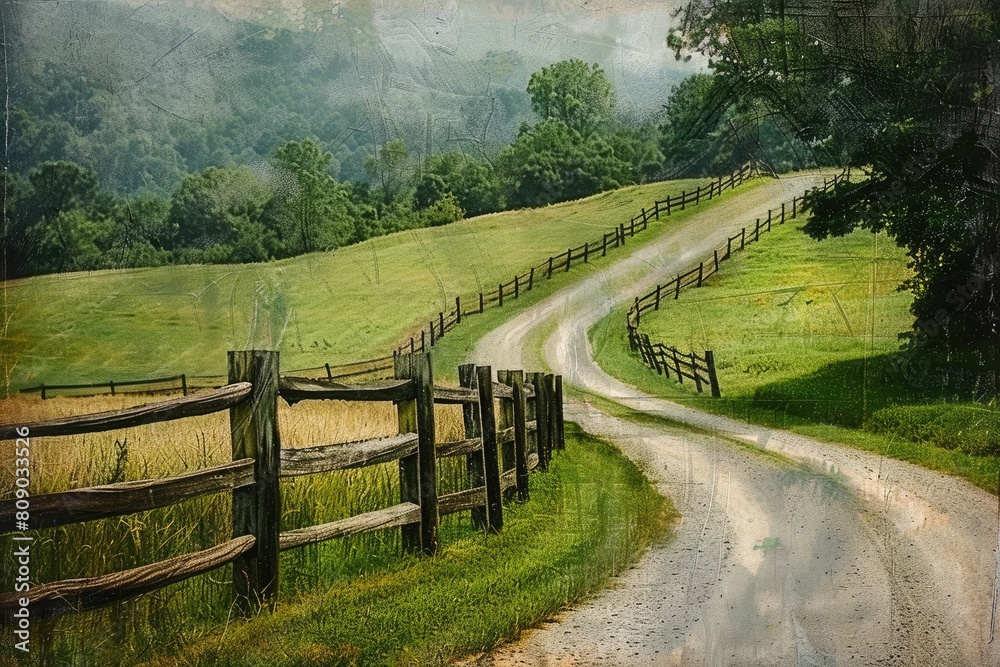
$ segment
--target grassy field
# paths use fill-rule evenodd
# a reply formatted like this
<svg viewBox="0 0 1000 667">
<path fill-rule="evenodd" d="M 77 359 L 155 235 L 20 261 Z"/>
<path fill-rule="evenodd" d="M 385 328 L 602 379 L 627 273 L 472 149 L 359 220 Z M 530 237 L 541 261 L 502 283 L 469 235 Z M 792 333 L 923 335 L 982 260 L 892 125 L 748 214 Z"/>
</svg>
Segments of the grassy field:
<svg viewBox="0 0 1000 667">
<path fill-rule="evenodd" d="M 550 473 L 531 475 L 531 501 L 523 506 L 510 506 L 504 534 L 488 538 L 472 528 L 467 512 L 446 517 L 442 525 L 443 553 L 432 560 L 402 555 L 398 531 L 380 531 L 282 553 L 282 599 L 277 616 L 232 623 L 230 568 L 223 568 L 124 603 L 33 625 L 34 635 L 46 649 L 35 656 L 55 665 L 131 665 L 152 659 L 157 664 L 359 664 L 421 664 L 482 649 L 511 636 L 592 590 L 635 558 L 663 528 L 670 510 L 637 469 L 613 448 L 569 427 L 567 451 L 556 458 Z M 112 572 L 210 546 L 232 534 L 229 494 L 219 494 L 140 514 L 39 531 L 32 546 L 33 579 L 47 581 Z M 164 476 L 229 460 L 229 419 L 223 414 L 137 427 L 124 436 L 112 433 L 35 440 L 32 458 L 33 494 L 133 479 Z M 282 481 L 283 530 L 325 522 L 396 503 L 400 497 L 395 463 Z M 391 434 L 395 429 L 395 409 L 389 404 L 308 402 L 278 409 L 283 446 L 296 447 Z M 19 398 L 0 402 L 2 421 L 10 421 L 9 410 L 32 419 L 124 407 L 144 399 L 103 396 L 87 398 Z M 464 460 L 446 459 L 439 464 L 439 493 L 467 488 Z M 463 433 L 459 407 L 438 407 L 438 438 L 455 440 Z M 13 465 L 3 466 L 0 497 L 11 496 Z M 4 567 L 2 586 L 10 591 L 15 568 Z M 12 554 L 11 538 L 0 537 L 0 549 Z M 10 643 L 0 649 L 0 662 L 12 657 Z"/>
<path fill-rule="evenodd" d="M 52 275 L 5 283 L 3 358 L 8 386 L 21 387 L 44 382 L 58 384 L 181 374 L 224 374 L 225 350 L 252 347 L 280 348 L 283 368 L 302 368 L 383 355 L 440 310 L 453 308 L 455 294 L 473 294 L 487 290 L 572 245 L 578 245 L 631 218 L 645 205 L 703 182 L 690 180 L 630 187 L 577 201 L 542 208 L 493 214 L 444 226 L 398 233 L 337 250 L 265 264 L 213 266 L 191 266 Z"/>
<path fill-rule="evenodd" d="M 860 231 L 845 237 L 816 242 L 800 232 L 800 223 L 781 226 L 726 264 L 703 288 L 689 291 L 657 311 L 644 314 L 641 327 L 652 338 L 686 350 L 714 350 L 723 398 L 716 401 L 654 374 L 629 352 L 624 333 L 625 310 L 613 313 L 590 332 L 598 361 L 606 371 L 643 389 L 704 409 L 833 441 L 842 442 L 963 476 L 996 493 L 1000 462 L 1000 414 L 995 406 L 973 403 L 969 396 L 946 396 L 932 388 L 911 382 L 892 371 L 892 356 L 899 348 L 898 333 L 909 330 L 912 318 L 908 311 L 911 295 L 895 289 L 909 274 L 904 253 L 889 238 Z"/>
</svg>

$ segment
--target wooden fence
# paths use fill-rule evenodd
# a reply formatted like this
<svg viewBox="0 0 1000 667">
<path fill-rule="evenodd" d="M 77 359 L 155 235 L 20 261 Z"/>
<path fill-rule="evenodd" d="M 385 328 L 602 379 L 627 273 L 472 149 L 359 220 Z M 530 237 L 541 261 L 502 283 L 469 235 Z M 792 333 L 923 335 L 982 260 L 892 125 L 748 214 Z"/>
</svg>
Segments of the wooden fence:
<svg viewBox="0 0 1000 667">
<path fill-rule="evenodd" d="M 568 272 L 572 266 L 589 263 L 592 258 L 605 257 L 607 252 L 626 245 L 626 240 L 647 229 L 649 222 L 712 199 L 743 184 L 763 168 L 758 162 L 748 162 L 727 177 L 721 177 L 691 190 L 656 201 L 626 223 L 602 234 L 601 239 L 568 248 L 566 252 L 553 256 L 522 274 L 516 275 L 508 282 L 498 284 L 496 289 L 468 297 L 455 296 L 455 307 L 448 312 L 442 311 L 406 343 L 398 347 L 392 355 L 361 361 L 299 369 L 288 373 L 325 377 L 330 380 L 356 377 L 373 377 L 388 374 L 393 368 L 395 355 L 429 351 L 445 334 L 471 315 L 482 314 L 487 307 L 500 307 L 534 288 L 537 280 L 551 278 L 555 272 Z M 161 393 L 220 387 L 225 384 L 224 376 L 202 376 L 180 375 L 171 377 L 145 380 L 114 381 L 71 385 L 41 385 L 23 389 L 22 393 L 40 392 L 42 399 L 48 398 L 54 391 L 72 391 L 109 388 L 111 394 L 122 393 L 121 387 L 145 387 L 130 393 Z M 88 395 L 107 392 L 90 391 Z"/>
<path fill-rule="evenodd" d="M 712 199 L 726 191 L 738 187 L 751 178 L 760 168 L 756 162 L 748 162 L 727 177 L 720 177 L 695 189 L 654 202 L 651 207 L 645 208 L 628 222 L 602 234 L 601 238 L 575 247 L 571 247 L 561 254 L 551 256 L 545 261 L 514 277 L 508 282 L 498 284 L 496 289 L 465 297 L 456 296 L 452 310 L 442 311 L 406 343 L 397 349 L 398 353 L 411 353 L 427 351 L 443 338 L 445 334 L 470 316 L 483 313 L 487 307 L 499 307 L 533 289 L 538 281 L 551 279 L 554 273 L 568 271 L 574 266 L 587 263 L 593 258 L 606 256 L 607 252 L 626 245 L 626 240 L 647 229 L 649 222 Z"/>
<path fill-rule="evenodd" d="M 22 596 L 29 597 L 32 617 L 50 616 L 112 604 L 232 563 L 234 600 L 243 614 L 275 603 L 280 581 L 279 552 L 367 531 L 401 528 L 404 550 L 434 554 L 439 547 L 438 528 L 440 516 L 470 509 L 476 527 L 493 532 L 503 529 L 503 499 L 529 500 L 528 472 L 535 468 L 547 471 L 553 452 L 565 447 L 561 379 L 550 374 L 501 371 L 494 382 L 490 367 L 461 366 L 459 388 L 435 386 L 429 354 L 396 355 L 392 380 L 360 385 L 279 375 L 277 351 L 237 351 L 228 355 L 228 384 L 217 389 L 131 408 L 22 425 L 0 425 L 0 440 L 18 438 L 16 429 L 28 428 L 31 437 L 85 434 L 229 411 L 233 461 L 170 478 L 133 481 L 31 497 L 30 528 L 34 530 L 130 514 L 167 506 L 204 494 L 232 492 L 233 538 L 211 548 L 120 572 L 33 586 L 28 593 L 0 594 L 0 614 L 9 624 Z M 326 524 L 281 531 L 281 479 L 375 465 L 399 461 L 400 503 Z M 279 396 L 290 404 L 306 400 L 391 401 L 397 405 L 398 436 L 300 448 L 282 448 L 276 416 Z M 455 442 L 435 442 L 435 404 L 462 405 L 466 437 Z M 470 488 L 438 496 L 437 459 L 465 456 Z M 0 500 L 0 534 L 24 531 L 16 522 L 16 500 Z"/>
<path fill-rule="evenodd" d="M 705 387 L 710 388 L 713 397 L 721 397 L 716 371 L 713 351 L 707 350 L 701 355 L 681 352 L 674 347 L 661 342 L 651 342 L 648 336 L 639 331 L 642 314 L 649 311 L 658 311 L 664 302 L 678 299 L 682 290 L 694 287 L 701 287 L 706 279 L 718 272 L 722 262 L 731 258 L 733 252 L 742 250 L 748 245 L 759 241 L 763 233 L 770 232 L 773 224 L 783 225 L 787 219 L 796 219 L 804 197 L 797 197 L 775 209 L 769 209 L 766 218 L 758 218 L 752 228 L 744 227 L 736 235 L 727 238 L 726 246 L 714 250 L 710 258 L 679 274 L 667 283 L 657 285 L 652 291 L 635 299 L 627 314 L 626 323 L 630 349 L 641 356 L 643 363 L 660 374 L 669 377 L 673 374 L 681 384 L 684 378 L 692 380 L 697 391 L 701 393 Z M 850 167 L 829 179 L 824 178 L 823 185 L 812 189 L 825 192 L 850 179 Z"/>
</svg>

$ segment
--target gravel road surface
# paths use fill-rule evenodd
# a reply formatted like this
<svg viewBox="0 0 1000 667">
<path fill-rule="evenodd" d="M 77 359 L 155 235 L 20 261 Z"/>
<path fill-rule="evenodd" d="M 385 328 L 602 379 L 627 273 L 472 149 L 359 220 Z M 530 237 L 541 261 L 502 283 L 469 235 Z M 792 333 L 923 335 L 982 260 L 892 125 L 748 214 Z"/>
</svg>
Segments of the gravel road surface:
<svg viewBox="0 0 1000 667">
<path fill-rule="evenodd" d="M 555 621 L 526 633 L 520 640 L 474 662 L 478 666 L 677 665 L 971 665 L 1000 665 L 1000 638 L 993 642 L 999 512 L 998 498 L 958 479 L 875 455 L 694 410 L 642 393 L 607 375 L 597 366 L 585 332 L 607 313 L 711 252 L 742 226 L 821 181 L 822 177 L 806 175 L 780 179 L 703 209 L 653 242 L 583 281 L 559 291 L 482 338 L 470 361 L 499 368 L 521 368 L 524 346 L 542 344 L 545 361 L 573 387 L 614 399 L 628 407 L 698 428 L 640 425 L 605 414 L 585 401 L 567 404 L 566 416 L 590 432 L 614 441 L 672 498 L 683 517 L 672 538 L 650 549 L 636 566 L 595 599 L 563 612 Z"/>
</svg>

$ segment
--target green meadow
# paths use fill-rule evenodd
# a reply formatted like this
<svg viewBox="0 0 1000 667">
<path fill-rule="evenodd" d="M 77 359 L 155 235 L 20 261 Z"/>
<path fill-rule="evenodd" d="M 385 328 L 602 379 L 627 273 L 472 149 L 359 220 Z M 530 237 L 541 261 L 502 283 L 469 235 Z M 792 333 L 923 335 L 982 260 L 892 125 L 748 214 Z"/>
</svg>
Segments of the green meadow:
<svg viewBox="0 0 1000 667">
<path fill-rule="evenodd" d="M 971 395 L 950 395 L 899 373 L 893 361 L 900 348 L 899 334 L 911 329 L 910 294 L 897 288 L 910 274 L 904 252 L 887 237 L 861 230 L 844 237 L 815 241 L 802 233 L 799 222 L 780 226 L 728 262 L 699 289 L 693 289 L 643 315 L 640 329 L 652 338 L 686 351 L 714 350 L 722 396 L 718 401 L 695 392 L 689 380 L 684 386 L 655 374 L 630 352 L 624 332 L 625 310 L 616 311 L 590 331 L 596 357 L 606 371 L 640 388 L 698 408 L 859 447 L 964 476 L 984 488 L 996 491 L 1000 461 L 1000 413 L 995 405 L 977 403 Z"/>
<path fill-rule="evenodd" d="M 265 347 L 280 349 L 283 369 L 307 368 L 385 355 L 439 312 L 453 308 L 455 295 L 474 295 L 490 289 L 565 249 L 597 238 L 654 201 L 699 185 L 704 179 L 635 186 L 568 203 L 483 216 L 439 227 L 404 231 L 333 251 L 262 264 L 174 266 L 144 269 L 49 275 L 6 283 L 4 357 L 8 387 L 130 379 L 179 374 L 223 375 L 226 349 Z M 651 226 L 650 235 L 670 224 L 665 221 Z"/>
</svg>

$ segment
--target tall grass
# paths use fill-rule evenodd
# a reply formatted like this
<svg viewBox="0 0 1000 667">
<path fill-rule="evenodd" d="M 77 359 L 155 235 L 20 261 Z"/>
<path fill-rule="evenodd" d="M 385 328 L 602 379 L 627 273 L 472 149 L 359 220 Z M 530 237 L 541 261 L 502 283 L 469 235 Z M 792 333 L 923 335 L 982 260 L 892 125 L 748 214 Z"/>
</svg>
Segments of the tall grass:
<svg viewBox="0 0 1000 667">
<path fill-rule="evenodd" d="M 130 665 L 151 655 L 178 650 L 232 615 L 231 568 L 225 567 L 129 601 L 35 625 L 39 664 L 68 665 Z M 82 436 L 38 438 L 32 439 L 31 492 L 35 495 L 130 480 L 166 477 L 232 460 L 228 413 L 223 413 Z M 172 506 L 125 516 L 37 531 L 32 548 L 32 581 L 36 583 L 110 573 L 212 546 L 228 539 L 232 533 L 230 493 L 195 498 Z M 399 502 L 398 465 L 391 463 L 359 469 L 282 480 L 282 531 L 332 521 Z M 398 531 L 382 531 L 284 552 L 281 557 L 282 595 L 287 597 L 371 570 L 398 559 L 401 548 Z M 290 407 L 279 401 L 278 421 L 283 447 L 302 447 L 390 435 L 397 431 L 396 409 L 389 403 L 349 403 L 337 401 L 308 401 Z M 17 396 L 0 401 L 0 421 L 17 423 L 121 408 L 149 401 L 148 397 L 128 396 L 48 399 Z M 437 438 L 451 440 L 463 437 L 460 407 L 444 406 L 437 408 Z M 441 493 L 466 488 L 464 460 L 446 459 L 440 463 Z M 0 473 L 0 497 L 13 497 L 13 447 L 5 448 Z M 12 537 L 1 536 L 0 549 L 6 562 L 0 581 L 4 590 L 13 590 Z M 443 539 L 456 539 L 471 530 L 468 520 L 458 516 L 446 518 L 442 528 Z"/>
</svg>

